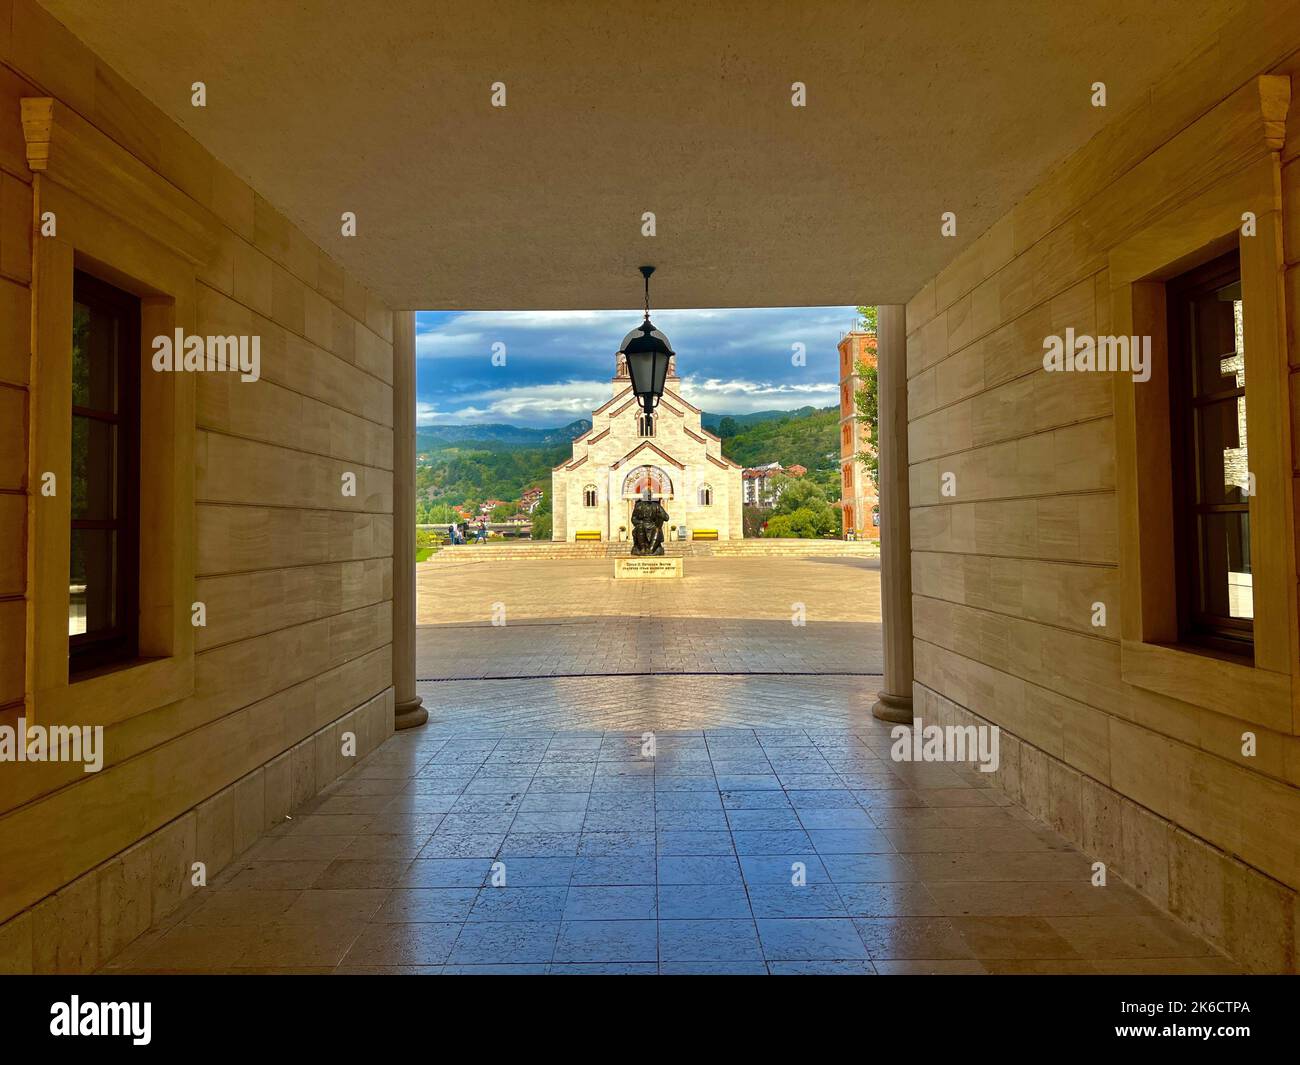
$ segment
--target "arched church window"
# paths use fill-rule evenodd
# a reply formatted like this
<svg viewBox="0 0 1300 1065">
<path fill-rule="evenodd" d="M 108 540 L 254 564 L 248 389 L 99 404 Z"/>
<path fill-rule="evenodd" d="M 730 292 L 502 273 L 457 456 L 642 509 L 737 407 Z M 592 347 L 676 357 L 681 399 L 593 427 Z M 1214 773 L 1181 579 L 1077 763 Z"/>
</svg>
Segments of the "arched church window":
<svg viewBox="0 0 1300 1065">
<path fill-rule="evenodd" d="M 653 437 L 655 434 L 655 420 L 654 415 L 642 413 L 638 417 L 638 434 L 642 437 Z"/>
<path fill-rule="evenodd" d="M 711 506 L 713 501 L 713 491 L 711 485 L 702 485 L 699 491 L 699 503 L 703 506 Z"/>
<path fill-rule="evenodd" d="M 591 484 L 584 486 L 583 493 L 584 507 L 595 508 L 598 504 L 598 495 L 596 485 Z"/>
<path fill-rule="evenodd" d="M 633 468 L 629 471 L 624 480 L 622 494 L 623 498 L 640 498 L 647 487 L 655 498 L 671 498 L 673 494 L 673 485 L 667 474 L 660 467 L 646 465 Z"/>
</svg>

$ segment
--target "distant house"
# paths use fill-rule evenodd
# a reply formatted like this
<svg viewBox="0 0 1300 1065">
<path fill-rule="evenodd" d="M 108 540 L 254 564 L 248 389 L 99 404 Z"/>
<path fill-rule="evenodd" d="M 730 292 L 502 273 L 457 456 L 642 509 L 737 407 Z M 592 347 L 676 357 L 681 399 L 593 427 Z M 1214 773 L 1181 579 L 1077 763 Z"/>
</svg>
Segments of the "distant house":
<svg viewBox="0 0 1300 1065">
<path fill-rule="evenodd" d="M 807 468 L 799 464 L 794 464 L 784 470 L 788 475 L 794 477 L 803 477 L 807 472 Z"/>
<path fill-rule="evenodd" d="M 532 487 L 525 490 L 522 495 L 520 505 L 520 510 L 525 513 L 532 514 L 540 504 L 543 498 L 543 490 L 539 487 Z"/>
<path fill-rule="evenodd" d="M 743 501 L 745 505 L 764 507 L 772 506 L 780 494 L 775 489 L 772 482 L 776 475 L 786 472 L 779 462 L 773 462 L 765 465 L 742 470 L 742 479 Z M 807 471 L 802 467 L 797 467 L 803 473 Z"/>
</svg>

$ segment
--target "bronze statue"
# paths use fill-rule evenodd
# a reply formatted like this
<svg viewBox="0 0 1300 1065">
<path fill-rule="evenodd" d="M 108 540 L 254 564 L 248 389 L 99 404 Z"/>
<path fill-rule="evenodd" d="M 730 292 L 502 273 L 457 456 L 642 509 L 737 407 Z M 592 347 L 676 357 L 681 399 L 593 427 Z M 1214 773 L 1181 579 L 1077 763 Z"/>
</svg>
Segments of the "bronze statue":
<svg viewBox="0 0 1300 1065">
<path fill-rule="evenodd" d="M 642 498 L 635 503 L 632 514 L 633 544 L 631 554 L 635 556 L 656 555 L 664 555 L 664 539 L 662 528 L 669 516 L 661 502 L 652 498 L 652 491 L 648 487 L 644 489 Z"/>
</svg>

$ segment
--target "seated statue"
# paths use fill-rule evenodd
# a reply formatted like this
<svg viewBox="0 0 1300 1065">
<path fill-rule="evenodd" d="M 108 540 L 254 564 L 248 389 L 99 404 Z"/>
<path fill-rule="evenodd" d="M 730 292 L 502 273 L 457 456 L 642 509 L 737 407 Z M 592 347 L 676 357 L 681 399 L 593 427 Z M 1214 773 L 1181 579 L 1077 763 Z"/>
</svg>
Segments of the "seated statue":
<svg viewBox="0 0 1300 1065">
<path fill-rule="evenodd" d="M 651 489 L 645 488 L 641 499 L 636 502 L 632 513 L 633 541 L 632 556 L 664 555 L 664 538 L 662 529 L 669 516 L 661 502 L 652 498 Z"/>
</svg>

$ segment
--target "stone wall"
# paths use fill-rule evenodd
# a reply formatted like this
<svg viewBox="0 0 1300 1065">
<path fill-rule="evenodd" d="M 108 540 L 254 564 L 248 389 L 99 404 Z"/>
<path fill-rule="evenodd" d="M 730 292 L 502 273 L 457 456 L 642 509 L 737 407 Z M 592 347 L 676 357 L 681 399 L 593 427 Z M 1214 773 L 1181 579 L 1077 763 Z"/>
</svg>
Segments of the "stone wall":
<svg viewBox="0 0 1300 1065">
<path fill-rule="evenodd" d="M 95 774 L 69 763 L 0 763 L 0 971 L 85 971 L 96 966 L 188 893 L 193 861 L 202 861 L 211 879 L 243 846 L 346 769 L 339 733 L 354 730 L 362 755 L 392 730 L 393 314 L 278 212 L 195 143 L 31 0 L 0 0 L 0 726 L 55 721 L 79 696 L 57 654 L 37 659 L 27 650 L 32 632 L 66 631 L 68 563 L 30 523 L 53 521 L 40 505 L 31 476 L 67 395 L 44 377 L 32 382 L 33 336 L 52 353 L 71 344 L 70 329 L 34 309 L 33 275 L 70 292 L 71 269 L 92 259 L 122 287 L 168 278 L 168 311 L 188 333 L 260 335 L 261 378 L 246 384 L 227 374 L 179 374 L 166 386 L 144 365 L 145 388 L 170 388 L 182 505 L 151 518 L 185 534 L 161 539 L 173 599 L 146 606 L 174 620 L 176 639 L 169 656 L 115 672 L 80 711 L 104 727 L 105 767 Z M 53 97 L 57 152 L 73 137 L 83 162 L 67 170 L 54 155 L 41 173 L 29 167 L 19 100 Z M 57 236 L 34 235 L 33 211 L 57 205 Z M 141 480 L 167 470 L 170 456 L 148 455 Z M 190 630 L 191 599 L 206 604 L 207 625 Z M 356 474 L 356 495 L 339 492 L 343 473 Z"/>
<path fill-rule="evenodd" d="M 1300 809 L 1300 738 L 1297 727 L 1296 556 L 1287 442 L 1292 438 L 1300 348 L 1300 108 L 1292 104 L 1285 129 L 1263 117 L 1283 104 L 1277 81 L 1262 87 L 1258 75 L 1300 73 L 1300 5 L 1290 1 L 1271 7 L 1267 26 L 1244 16 L 1152 90 L 1141 109 L 1117 119 L 920 291 L 906 306 L 916 714 L 927 722 L 994 723 L 1005 731 L 1000 781 L 1012 796 L 1253 970 L 1295 972 Z M 1250 415 L 1272 429 L 1250 437 L 1252 466 L 1269 482 L 1251 512 L 1271 530 L 1255 565 L 1272 567 L 1267 582 L 1256 574 L 1256 666 L 1235 666 L 1143 642 L 1140 611 L 1152 595 L 1146 558 L 1135 554 L 1144 523 L 1130 502 L 1137 479 L 1153 477 L 1153 452 L 1136 444 L 1131 384 L 1104 373 L 1046 373 L 1042 341 L 1071 327 L 1079 334 L 1128 334 L 1129 292 L 1116 270 L 1129 268 L 1137 247 L 1175 259 L 1189 230 L 1222 216 L 1222 240 L 1235 242 L 1243 205 L 1258 214 L 1260 244 L 1242 243 L 1243 268 L 1281 253 L 1286 265 L 1252 267 L 1264 281 L 1247 313 L 1247 349 L 1258 361 L 1284 336 L 1292 369 L 1290 407 L 1285 403 L 1286 351 L 1277 385 L 1261 378 L 1247 390 Z M 1104 624 L 1093 621 L 1096 602 L 1109 607 Z M 955 476 L 956 495 L 943 493 L 946 474 Z M 1247 731 L 1258 741 L 1253 755 L 1242 747 Z M 1283 605 L 1259 611 L 1265 593 Z"/>
</svg>

